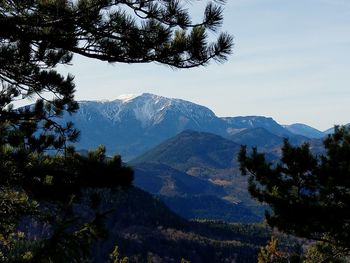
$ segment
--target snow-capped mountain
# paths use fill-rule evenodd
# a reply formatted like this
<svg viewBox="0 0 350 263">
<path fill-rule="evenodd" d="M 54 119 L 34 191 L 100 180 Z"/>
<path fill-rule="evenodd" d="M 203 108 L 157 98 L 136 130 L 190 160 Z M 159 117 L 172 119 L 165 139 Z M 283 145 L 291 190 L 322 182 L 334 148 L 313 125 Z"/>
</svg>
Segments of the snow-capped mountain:
<svg viewBox="0 0 350 263">
<path fill-rule="evenodd" d="M 293 137 L 294 135 L 271 118 L 258 116 L 218 118 L 209 108 L 184 100 L 168 98 L 147 93 L 138 96 L 130 95 L 121 96 L 115 100 L 111 101 L 79 101 L 80 108 L 77 113 L 71 116 L 66 115 L 63 121 L 73 121 L 78 129 L 81 131 L 81 137 L 79 141 L 76 145 L 77 149 L 88 149 L 95 148 L 101 144 L 106 146 L 108 154 L 120 153 L 127 160 L 135 157 L 167 139 L 174 136 L 183 131 L 188 129 L 202 132 L 207 132 L 223 136 L 229 139 L 235 133 L 247 129 L 261 127 L 276 135 L 286 137 Z"/>
<path fill-rule="evenodd" d="M 145 93 L 139 96 L 121 96 L 117 99 L 112 101 L 81 101 L 78 115 L 86 118 L 91 118 L 91 111 L 97 113 L 102 117 L 114 123 L 119 123 L 125 120 L 125 117 L 133 118 L 141 123 L 142 128 L 149 128 L 158 124 L 165 120 L 171 114 L 179 114 L 182 116 L 180 126 L 181 130 L 181 124 L 185 126 L 188 122 L 193 122 L 192 125 L 200 125 L 204 122 L 208 122 L 217 118 L 213 112 L 207 108 L 190 102 L 179 99 L 172 99 L 147 93 Z"/>
<path fill-rule="evenodd" d="M 82 134 L 80 141 L 76 144 L 77 148 L 83 148 L 87 149 L 94 148 L 100 144 L 106 145 L 108 153 L 120 153 L 128 159 L 141 153 L 153 146 L 175 135 L 184 130 L 188 129 L 218 133 L 223 133 L 224 121 L 217 117 L 212 111 L 205 107 L 186 101 L 178 99 L 172 99 L 151 94 L 146 93 L 139 96 L 124 96 L 112 101 L 83 101 L 79 102 L 80 108 L 78 112 L 72 116 L 65 116 L 65 121 L 70 120 L 74 122 Z"/>
</svg>

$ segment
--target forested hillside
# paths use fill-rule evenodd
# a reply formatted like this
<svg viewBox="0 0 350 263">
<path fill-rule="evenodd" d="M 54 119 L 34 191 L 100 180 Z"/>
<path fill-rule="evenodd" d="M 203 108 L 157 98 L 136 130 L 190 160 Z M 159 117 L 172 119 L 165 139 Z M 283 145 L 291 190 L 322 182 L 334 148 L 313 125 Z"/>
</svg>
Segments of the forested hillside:
<svg viewBox="0 0 350 263">
<path fill-rule="evenodd" d="M 128 256 L 131 262 L 145 262 L 147 258 L 152 257 L 154 262 L 180 262 L 182 258 L 194 263 L 207 262 L 233 262 L 244 263 L 255 262 L 260 247 L 266 244 L 272 234 L 271 230 L 261 224 L 228 224 L 222 221 L 187 221 L 169 210 L 164 204 L 150 195 L 137 188 L 132 188 L 126 191 L 99 191 L 102 197 L 101 203 L 99 207 L 100 211 L 108 211 L 112 209 L 106 218 L 107 239 L 93 244 L 93 258 L 98 262 L 106 262 L 106 257 L 113 249 L 115 245 L 119 246 L 120 253 L 124 256 Z M 297 249 L 297 240 L 281 236 L 282 249 L 291 250 Z M 88 207 L 78 207 L 77 210 L 85 216 L 89 216 Z"/>
</svg>

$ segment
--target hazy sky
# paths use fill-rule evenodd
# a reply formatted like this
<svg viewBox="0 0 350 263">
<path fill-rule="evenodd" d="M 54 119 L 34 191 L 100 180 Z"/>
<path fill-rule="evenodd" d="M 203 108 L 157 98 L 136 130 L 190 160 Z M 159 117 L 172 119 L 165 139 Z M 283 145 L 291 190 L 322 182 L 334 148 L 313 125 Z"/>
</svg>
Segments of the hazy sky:
<svg viewBox="0 0 350 263">
<path fill-rule="evenodd" d="M 270 116 L 280 123 L 287 124 L 302 122 L 323 130 L 335 124 L 350 123 L 350 0 L 228 0 L 225 9 L 224 31 L 233 34 L 235 44 L 234 53 L 224 65 L 213 63 L 206 67 L 188 70 L 173 70 L 165 66 L 153 64 L 134 65 L 118 64 L 113 65 L 79 57 L 74 58 L 74 66 L 65 68 L 76 75 L 77 92 L 76 99 L 107 99 L 112 100 L 123 94 L 139 94 L 147 92 L 169 97 L 185 99 L 209 107 L 219 116 L 258 115 Z"/>
</svg>

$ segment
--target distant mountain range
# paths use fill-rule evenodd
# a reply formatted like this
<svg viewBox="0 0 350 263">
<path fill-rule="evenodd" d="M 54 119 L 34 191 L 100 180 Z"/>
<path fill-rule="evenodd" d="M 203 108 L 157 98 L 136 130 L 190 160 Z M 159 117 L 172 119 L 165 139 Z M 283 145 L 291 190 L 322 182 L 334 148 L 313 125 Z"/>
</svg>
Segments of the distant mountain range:
<svg viewBox="0 0 350 263">
<path fill-rule="evenodd" d="M 160 143 L 176 135 L 185 130 L 191 130 L 215 134 L 232 140 L 238 143 L 247 142 L 249 137 L 258 139 L 263 132 L 261 140 L 255 142 L 257 146 L 267 147 L 278 143 L 283 138 L 289 138 L 291 142 L 299 143 L 310 138 L 321 138 L 327 134 L 303 124 L 296 124 L 285 126 L 279 124 L 271 118 L 259 116 L 233 117 L 218 118 L 209 108 L 179 99 L 173 99 L 146 93 L 135 97 L 125 97 L 111 101 L 79 101 L 80 107 L 77 113 L 71 116 L 66 115 L 63 121 L 73 121 L 82 134 L 80 141 L 75 145 L 79 149 L 92 149 L 103 143 L 107 148 L 107 154 L 120 153 L 126 161 L 138 156 Z M 246 144 L 252 144 L 252 140 Z"/>
<path fill-rule="evenodd" d="M 281 146 L 285 137 L 293 144 L 309 143 L 313 152 L 322 153 L 322 138 L 333 131 L 322 132 L 303 124 L 281 125 L 271 118 L 259 116 L 235 117 L 219 118 L 208 108 L 187 101 L 166 98 L 150 94 L 143 94 L 136 97 L 125 97 L 112 101 L 82 101 L 77 114 L 64 117 L 63 121 L 73 121 L 82 133 L 81 139 L 76 145 L 82 154 L 88 154 L 87 150 L 102 144 L 107 146 L 108 154 L 120 153 L 135 172 L 134 186 L 127 191 L 122 190 L 112 191 L 101 190 L 100 211 L 109 211 L 106 223 L 109 233 L 107 239 L 94 244 L 94 260 L 99 263 L 108 260 L 105 256 L 118 244 L 123 255 L 129 256 L 132 261 L 139 262 L 151 256 L 158 262 L 180 262 L 182 257 L 194 262 L 235 262 L 239 263 L 256 262 L 257 250 L 266 244 L 272 232 L 261 224 L 246 224 L 263 221 L 264 211 L 269 208 L 252 199 L 247 190 L 247 177 L 241 176 L 236 158 L 242 144 L 252 147 L 257 147 L 273 162 L 279 159 Z M 85 205 L 76 209 L 85 216 L 90 217 L 94 213 Z M 292 240 L 285 236 L 278 239 L 289 248 Z M 226 224 L 221 221 L 240 223 L 244 224 Z M 91 202 L 88 197 L 85 202 Z M 185 219 L 197 219 L 189 221 Z"/>
<path fill-rule="evenodd" d="M 253 200 L 247 190 L 247 178 L 240 175 L 237 154 L 242 144 L 251 147 L 258 147 L 258 151 L 263 151 L 269 160 L 276 161 L 280 156 L 284 138 L 288 138 L 291 143 L 297 145 L 306 142 L 311 146 L 311 150 L 315 153 L 323 153 L 322 138 L 333 130 L 322 132 L 304 124 L 281 125 L 269 117 L 258 116 L 218 117 L 208 108 L 184 100 L 167 98 L 146 93 L 139 96 L 125 97 L 112 101 L 81 101 L 79 112 L 71 116 L 66 115 L 62 121 L 73 121 L 82 134 L 80 141 L 76 144 L 76 148 L 87 150 L 103 144 L 107 147 L 107 154 L 114 154 L 118 153 L 135 169 L 135 178 L 134 185 L 157 196 L 174 211 L 185 218 L 194 219 L 214 219 L 235 222 L 257 222 L 262 220 L 265 207 Z"/>
</svg>

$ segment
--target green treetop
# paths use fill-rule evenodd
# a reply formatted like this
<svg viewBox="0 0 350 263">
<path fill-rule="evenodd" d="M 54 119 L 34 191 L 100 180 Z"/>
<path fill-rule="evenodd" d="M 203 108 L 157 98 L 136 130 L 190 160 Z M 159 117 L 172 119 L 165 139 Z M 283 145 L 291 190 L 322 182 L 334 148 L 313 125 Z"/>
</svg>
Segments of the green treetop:
<svg viewBox="0 0 350 263">
<path fill-rule="evenodd" d="M 326 151 L 324 155 L 314 156 L 310 151 L 308 143 L 298 147 L 291 146 L 286 140 L 282 149 L 282 158 L 277 164 L 273 164 L 265 159 L 263 154 L 258 153 L 255 148 L 248 157 L 246 146 L 242 148 L 239 157 L 242 172 L 249 175 L 249 191 L 253 197 L 270 205 L 272 211 L 266 212 L 267 221 L 271 226 L 276 227 L 280 230 L 287 233 L 332 244 L 345 254 L 350 253 L 350 129 L 343 127 L 336 127 L 334 134 L 328 136 L 324 141 L 324 146 Z"/>
</svg>

